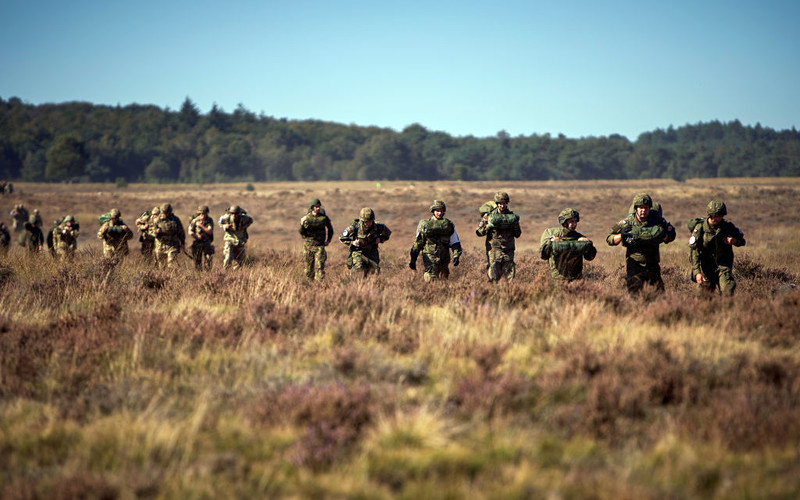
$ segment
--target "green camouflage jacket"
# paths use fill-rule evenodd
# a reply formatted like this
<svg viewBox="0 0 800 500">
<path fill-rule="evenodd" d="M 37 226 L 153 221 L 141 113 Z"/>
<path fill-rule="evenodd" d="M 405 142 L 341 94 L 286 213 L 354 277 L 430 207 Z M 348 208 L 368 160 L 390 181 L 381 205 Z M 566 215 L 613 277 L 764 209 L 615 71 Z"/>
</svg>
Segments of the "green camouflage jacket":
<svg viewBox="0 0 800 500">
<path fill-rule="evenodd" d="M 188 226 L 188 231 L 191 236 L 192 244 L 208 244 L 213 242 L 214 238 L 213 230 L 214 226 L 214 223 L 212 218 L 206 214 L 201 213 L 195 215 L 191 220 Z M 210 234 L 200 227 L 202 225 L 211 231 Z"/>
<path fill-rule="evenodd" d="M 660 263 L 659 245 L 663 242 L 668 242 L 674 239 L 675 230 L 671 224 L 662 217 L 658 211 L 651 209 L 646 220 L 642 222 L 638 221 L 634 214 L 629 214 L 626 218 L 622 219 L 611 228 L 606 240 L 609 245 L 614 245 L 613 240 L 615 235 L 622 234 L 621 244 L 626 247 L 626 258 L 633 260 L 643 265 L 652 265 Z"/>
<path fill-rule="evenodd" d="M 166 217 L 159 217 L 156 223 L 156 229 L 155 233 L 156 239 L 160 244 L 173 247 L 185 246 L 185 232 L 181 220 L 175 214 L 171 214 Z"/>
<path fill-rule="evenodd" d="M 690 259 L 692 267 L 692 276 L 702 272 L 710 272 L 720 266 L 729 268 L 733 267 L 734 258 L 732 245 L 725 244 L 723 240 L 729 236 L 737 240 L 734 246 L 739 247 L 746 245 L 746 241 L 742 232 L 731 222 L 724 220 L 716 227 L 710 225 L 708 218 L 703 218 L 702 222 L 694 225 L 689 241 L 690 253 Z"/>
<path fill-rule="evenodd" d="M 240 246 L 245 245 L 249 238 L 247 229 L 253 222 L 253 218 L 243 212 L 239 216 L 238 220 L 230 213 L 226 213 L 221 216 L 218 222 L 225 232 L 223 240 L 227 243 L 236 246 Z"/>
<path fill-rule="evenodd" d="M 309 211 L 305 216 L 300 219 L 299 233 L 304 239 L 305 243 L 315 246 L 323 246 L 329 244 L 332 239 L 334 232 L 331 221 L 324 211 L 320 210 L 319 216 L 313 216 Z"/>
<path fill-rule="evenodd" d="M 440 220 L 445 221 L 445 225 L 450 225 L 447 230 L 441 229 L 431 230 L 430 222 L 438 220 L 433 217 L 419 221 L 414 242 L 411 248 L 416 252 L 421 252 L 437 259 L 444 259 L 449 260 L 450 250 L 453 249 L 453 258 L 458 257 L 462 254 L 462 249 L 458 235 L 452 222 L 447 217 Z"/>
<path fill-rule="evenodd" d="M 585 236 L 576 231 L 571 231 L 564 227 L 554 227 L 544 230 L 540 242 L 540 259 L 548 260 L 552 278 L 570 281 L 582 278 L 583 260 L 592 261 L 598 252 L 591 241 L 576 241 Z M 560 237 L 562 241 L 552 241 L 551 237 Z"/>
<path fill-rule="evenodd" d="M 521 237 L 521 230 L 518 219 L 512 227 L 502 228 L 493 227 L 484 217 L 480 222 L 476 230 L 476 235 L 480 237 L 486 237 L 486 244 L 487 250 L 490 249 L 500 250 L 504 252 L 515 250 L 515 239 Z M 490 218 L 492 214 L 499 213 L 496 208 L 486 215 Z M 503 214 L 513 215 L 515 213 L 507 209 Z"/>
<path fill-rule="evenodd" d="M 387 241 L 391 234 L 391 230 L 383 224 L 376 221 L 368 228 L 358 219 L 355 219 L 351 224 L 347 226 L 339 238 L 342 243 L 348 245 L 350 253 L 362 253 L 372 260 L 379 261 L 378 256 L 378 244 Z M 358 246 L 353 244 L 357 241 L 359 242 Z"/>
</svg>

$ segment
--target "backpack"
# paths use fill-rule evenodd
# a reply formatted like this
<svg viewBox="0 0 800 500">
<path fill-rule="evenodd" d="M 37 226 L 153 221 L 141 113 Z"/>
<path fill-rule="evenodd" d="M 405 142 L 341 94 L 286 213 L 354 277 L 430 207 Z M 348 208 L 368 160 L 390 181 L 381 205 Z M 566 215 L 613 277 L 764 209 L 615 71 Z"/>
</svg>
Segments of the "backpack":
<svg viewBox="0 0 800 500">
<path fill-rule="evenodd" d="M 107 222 L 112 219 L 110 212 L 105 212 L 107 213 L 104 213 L 98 217 L 98 222 L 101 226 Z"/>
<path fill-rule="evenodd" d="M 323 215 L 313 216 L 308 214 L 305 219 L 304 227 L 311 229 L 321 229 L 326 227 L 326 222 L 327 216 Z"/>
<path fill-rule="evenodd" d="M 443 218 L 439 220 L 435 219 L 431 219 L 422 221 L 421 234 L 427 237 L 448 237 L 452 235 L 454 231 L 454 227 L 451 221 Z"/>
<path fill-rule="evenodd" d="M 519 220 L 519 216 L 516 214 L 502 214 L 495 212 L 490 214 L 489 213 L 488 227 L 492 228 L 501 229 L 511 229 L 517 224 Z"/>
<path fill-rule="evenodd" d="M 497 203 L 493 201 L 489 201 L 480 206 L 479 211 L 481 217 L 487 215 L 493 211 L 497 208 Z"/>
</svg>

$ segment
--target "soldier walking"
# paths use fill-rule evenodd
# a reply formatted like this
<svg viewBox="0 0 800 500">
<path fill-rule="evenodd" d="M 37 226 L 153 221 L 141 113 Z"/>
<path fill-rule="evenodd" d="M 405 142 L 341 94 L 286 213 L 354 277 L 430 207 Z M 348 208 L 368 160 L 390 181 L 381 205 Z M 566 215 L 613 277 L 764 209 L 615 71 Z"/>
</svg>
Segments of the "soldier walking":
<svg viewBox="0 0 800 500">
<path fill-rule="evenodd" d="M 540 259 L 548 260 L 552 278 L 557 281 L 568 282 L 582 279 L 583 261 L 590 261 L 594 259 L 597 253 L 592 241 L 577 231 L 577 226 L 580 220 L 579 212 L 571 208 L 566 208 L 559 213 L 558 218 L 561 227 L 554 227 L 546 229 L 543 233 L 540 240 Z"/>
<path fill-rule="evenodd" d="M 29 213 L 27 209 L 21 204 L 17 204 L 14 208 L 10 213 L 12 220 L 12 226 L 13 232 L 17 233 L 23 231 L 25 224 L 29 222 Z"/>
<path fill-rule="evenodd" d="M 181 221 L 173 212 L 171 204 L 166 203 L 161 206 L 155 230 L 155 244 L 154 253 L 156 262 L 158 267 L 168 267 L 172 266 L 176 259 L 178 254 L 184 250 L 185 246 L 185 232 Z"/>
<path fill-rule="evenodd" d="M 221 216 L 218 222 L 220 226 L 224 231 L 224 256 L 223 267 L 237 269 L 242 265 L 246 255 L 246 245 L 249 238 L 247 229 L 252 224 L 253 220 L 239 205 L 233 205 L 227 209 L 226 213 Z"/>
<path fill-rule="evenodd" d="M 650 195 L 646 193 L 640 193 L 633 196 L 633 212 L 616 223 L 611 229 L 606 239 L 607 243 L 612 246 L 622 244 L 626 249 L 626 281 L 628 292 L 634 294 L 640 292 L 645 284 L 652 286 L 658 291 L 664 291 L 664 284 L 661 274 L 659 245 L 663 243 L 667 244 L 675 239 L 675 229 L 668 221 L 663 218 L 659 205 L 657 210 L 653 210 L 654 203 Z"/>
<path fill-rule="evenodd" d="M 102 240 L 104 257 L 113 259 L 126 257 L 129 253 L 128 242 L 133 236 L 133 233 L 121 218 L 121 214 L 120 210 L 116 208 L 112 208 L 108 213 L 100 217 L 102 224 L 96 236 Z"/>
<path fill-rule="evenodd" d="M 196 270 L 200 271 L 205 270 L 211 271 L 214 251 L 213 241 L 214 237 L 214 224 L 213 220 L 209 215 L 209 207 L 206 205 L 198 207 L 198 212 L 191 218 L 188 228 L 188 232 L 192 238 L 191 251 L 192 257 Z"/>
<path fill-rule="evenodd" d="M 308 211 L 300 220 L 299 234 L 304 238 L 304 272 L 308 279 L 323 280 L 325 275 L 325 263 L 327 259 L 326 249 L 333 237 L 333 227 L 330 219 L 326 214 L 319 199 L 315 198 L 309 202 Z"/>
<path fill-rule="evenodd" d="M 11 239 L 10 233 L 4 223 L 0 220 L 0 254 L 4 255 L 7 254 L 10 245 Z"/>
<path fill-rule="evenodd" d="M 719 200 L 711 200 L 707 206 L 707 217 L 691 219 L 688 224 L 691 235 L 689 239 L 691 270 L 691 275 L 698 287 L 698 291 L 711 293 L 717 288 L 722 295 L 732 296 L 737 285 L 732 272 L 734 257 L 732 247 L 743 247 L 746 243 L 743 233 L 731 222 L 724 220 L 728 210 L 725 203 Z"/>
<path fill-rule="evenodd" d="M 160 211 L 160 206 L 156 206 L 149 210 L 144 211 L 136 220 L 135 224 L 140 233 L 139 240 L 141 244 L 141 254 L 146 258 L 154 262 L 155 237 L 155 233 Z"/>
<path fill-rule="evenodd" d="M 378 245 L 388 240 L 391 234 L 391 230 L 383 224 L 375 221 L 374 211 L 370 207 L 365 207 L 360 210 L 359 218 L 353 220 L 351 224 L 347 226 L 339 238 L 342 243 L 348 246 L 349 250 L 346 265 L 352 274 L 358 274 L 363 276 L 380 273 L 380 258 Z"/>
<path fill-rule="evenodd" d="M 519 223 L 519 217 L 507 208 L 511 197 L 505 192 L 496 192 L 494 199 L 496 206 L 483 216 L 476 230 L 477 236 L 486 238 L 487 255 L 488 263 L 487 275 L 490 282 L 498 282 L 503 276 L 508 280 L 514 280 L 516 270 L 514 258 L 515 254 L 515 239 L 521 237 L 521 229 Z"/>
<path fill-rule="evenodd" d="M 52 250 L 56 258 L 66 260 L 70 260 L 74 257 L 77 247 L 77 240 L 79 233 L 79 225 L 72 215 L 67 215 L 60 220 L 51 231 L 52 243 Z"/>
<path fill-rule="evenodd" d="M 452 260 L 454 268 L 458 266 L 462 250 L 459 238 L 452 221 L 444 217 L 446 210 L 446 202 L 439 200 L 434 200 L 430 208 L 432 215 L 429 219 L 424 219 L 419 221 L 415 238 L 410 251 L 409 269 L 415 270 L 418 257 L 421 252 L 423 257 L 424 273 L 423 277 L 426 282 L 441 278 L 446 280 L 449 276 L 450 250 L 453 254 Z"/>
</svg>

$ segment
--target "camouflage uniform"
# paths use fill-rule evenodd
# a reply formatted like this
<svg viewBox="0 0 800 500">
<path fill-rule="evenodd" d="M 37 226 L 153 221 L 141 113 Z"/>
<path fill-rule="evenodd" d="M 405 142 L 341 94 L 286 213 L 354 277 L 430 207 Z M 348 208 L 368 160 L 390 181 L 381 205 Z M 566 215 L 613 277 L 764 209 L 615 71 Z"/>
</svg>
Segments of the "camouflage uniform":
<svg viewBox="0 0 800 500">
<path fill-rule="evenodd" d="M 12 228 L 15 233 L 23 231 L 25 225 L 29 220 L 29 214 L 26 208 L 21 204 L 17 204 L 14 208 L 10 213 L 12 220 Z"/>
<path fill-rule="evenodd" d="M 160 208 L 160 213 L 157 221 L 155 225 L 155 245 L 154 252 L 156 263 L 159 267 L 167 267 L 172 265 L 177 258 L 177 256 L 183 249 L 185 245 L 185 232 L 181 221 L 173 212 L 171 204 L 165 203 Z"/>
<path fill-rule="evenodd" d="M 141 254 L 148 258 L 154 258 L 155 240 L 155 233 L 160 211 L 160 207 L 156 206 L 151 210 L 147 210 L 142 213 L 140 217 L 136 219 L 135 224 L 140 233 L 139 240 L 141 244 Z"/>
<path fill-rule="evenodd" d="M 348 245 L 349 249 L 346 265 L 352 274 L 360 274 L 364 276 L 380 273 L 380 259 L 378 245 L 388 240 L 391 234 L 390 229 L 383 224 L 375 221 L 374 211 L 370 208 L 366 207 L 361 209 L 359 219 L 354 219 L 351 224 L 347 226 L 339 238 L 342 243 Z"/>
<path fill-rule="evenodd" d="M 133 233 L 121 218 L 121 212 L 116 208 L 111 210 L 108 214 L 111 218 L 102 224 L 96 236 L 103 241 L 103 253 L 105 258 L 121 258 L 128 255 L 129 251 L 128 246 L 128 241 L 133 237 Z"/>
<path fill-rule="evenodd" d="M 451 248 L 453 252 L 453 266 L 458 267 L 462 249 L 461 244 L 453 223 L 443 215 L 446 211 L 446 204 L 440 200 L 435 200 L 429 209 L 434 214 L 431 218 L 420 220 L 418 224 L 415 240 L 410 251 L 409 269 L 416 270 L 416 260 L 421 252 L 423 257 L 424 271 L 424 281 L 430 281 L 439 278 L 447 279 L 449 275 L 450 252 Z M 438 211 L 440 217 L 435 216 Z"/>
<path fill-rule="evenodd" d="M 11 240 L 10 234 L 7 228 L 2 221 L 0 223 L 0 254 L 6 254 L 9 248 Z"/>
<path fill-rule="evenodd" d="M 661 216 L 660 205 L 654 210 L 652 198 L 646 193 L 639 193 L 634 197 L 633 202 L 634 207 L 645 206 L 650 209 L 645 220 L 639 221 L 636 216 L 635 210 L 612 227 L 606 240 L 609 245 L 613 246 L 621 243 L 626 249 L 626 276 L 627 288 L 630 293 L 638 293 L 646 283 L 653 286 L 659 291 L 663 290 L 664 286 L 661 274 L 659 244 L 672 242 L 675 237 L 675 228 Z"/>
<path fill-rule="evenodd" d="M 307 214 L 300 219 L 299 233 L 304 239 L 304 272 L 309 279 L 322 280 L 325 275 L 325 263 L 327 259 L 327 253 L 325 248 L 333 238 L 333 225 L 322 207 L 319 199 L 312 199 L 309 204 Z M 319 207 L 318 214 L 314 214 L 315 207 Z"/>
<path fill-rule="evenodd" d="M 508 194 L 504 192 L 498 192 L 495 196 L 495 203 L 501 204 L 483 216 L 476 230 L 477 236 L 486 238 L 487 258 L 487 272 L 489 281 L 494 282 L 505 276 L 508 281 L 514 279 L 516 270 L 514 261 L 515 247 L 515 239 L 521 237 L 521 231 L 518 217 L 512 211 L 508 210 L 507 205 L 510 201 Z M 514 217 L 496 217 L 500 215 Z"/>
<path fill-rule="evenodd" d="M 41 229 L 43 226 L 43 220 L 38 209 L 34 209 L 32 212 L 31 219 L 32 223 Z"/>
<path fill-rule="evenodd" d="M 19 243 L 23 246 L 28 249 L 29 253 L 38 253 L 42 248 L 45 242 L 45 237 L 39 226 L 36 225 L 35 216 L 31 215 L 28 222 L 25 222 L 23 227 L 26 232 L 20 235 Z"/>
<path fill-rule="evenodd" d="M 204 205 L 199 207 L 197 213 L 193 215 L 188 227 L 188 232 L 193 240 L 191 246 L 191 252 L 196 270 L 211 270 L 213 255 L 215 251 L 213 244 L 214 234 L 213 235 L 214 224 L 213 219 L 208 215 L 209 211 L 209 207 Z"/>
<path fill-rule="evenodd" d="M 51 230 L 53 249 L 55 256 L 65 259 L 69 259 L 73 258 L 77 247 L 77 240 L 79 233 L 79 226 L 72 215 L 67 215 Z"/>
<path fill-rule="evenodd" d="M 540 242 L 540 259 L 548 260 L 552 278 L 558 281 L 570 282 L 582 278 L 583 260 L 591 261 L 595 258 L 597 251 L 592 242 L 580 233 L 569 228 L 570 220 L 575 219 L 575 226 L 580 219 L 579 212 L 569 208 L 562 211 L 558 217 L 561 227 L 548 228 L 543 232 Z"/>
<path fill-rule="evenodd" d="M 716 225 L 712 225 L 712 217 L 724 217 L 727 213 L 726 205 L 718 200 L 712 200 L 707 207 L 707 217 L 690 220 L 688 224 L 691 234 L 689 241 L 691 269 L 691 279 L 696 282 L 696 275 L 701 274 L 701 283 L 697 284 L 699 291 L 712 292 L 717 289 L 724 295 L 733 296 L 736 286 L 736 282 L 732 273 L 734 258 L 732 246 L 740 247 L 746 244 L 743 233 L 732 223 L 721 219 Z M 734 238 L 732 243 L 725 243 L 728 237 Z"/>
<path fill-rule="evenodd" d="M 246 244 L 249 238 L 247 229 L 252 224 L 253 220 L 246 212 L 237 205 L 230 207 L 220 218 L 218 222 L 224 231 L 224 255 L 223 268 L 233 267 L 235 269 L 242 265 L 246 254 Z"/>
</svg>

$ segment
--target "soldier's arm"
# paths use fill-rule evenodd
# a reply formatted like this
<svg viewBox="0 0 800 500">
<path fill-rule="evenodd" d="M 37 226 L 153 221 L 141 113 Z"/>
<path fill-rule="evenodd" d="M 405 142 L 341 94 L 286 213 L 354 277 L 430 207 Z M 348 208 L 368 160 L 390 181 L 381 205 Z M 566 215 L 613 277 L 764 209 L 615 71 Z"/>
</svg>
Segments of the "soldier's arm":
<svg viewBox="0 0 800 500">
<path fill-rule="evenodd" d="M 606 239 L 607 244 L 610 246 L 615 246 L 620 244 L 622 240 L 622 236 L 621 234 L 623 225 L 627 222 L 623 219 L 621 220 L 612 227 Z"/>
<path fill-rule="evenodd" d="M 354 237 L 356 230 L 354 225 L 349 225 L 351 226 L 346 227 L 342 233 L 339 238 L 340 242 L 346 245 L 351 245 L 354 241 Z"/>
<path fill-rule="evenodd" d="M 517 220 L 514 225 L 513 233 L 514 238 L 519 238 L 521 235 L 521 228 L 518 220 Z"/>
<path fill-rule="evenodd" d="M 733 224 L 729 222 L 729 227 L 728 236 L 733 240 L 729 240 L 731 245 L 737 247 L 746 246 L 746 241 L 742 231 Z"/>
<path fill-rule="evenodd" d="M 540 241 L 540 245 L 539 252 L 541 260 L 547 260 L 551 257 L 552 253 L 552 239 L 551 239 L 553 235 L 551 229 L 546 229 L 542 234 Z"/>
<path fill-rule="evenodd" d="M 329 217 L 325 216 L 326 232 L 326 236 L 325 245 L 327 246 L 331 241 L 333 237 L 334 231 L 332 224 L 332 223 Z"/>
<path fill-rule="evenodd" d="M 690 244 L 690 254 L 691 274 L 692 280 L 698 283 L 704 281 L 702 273 L 701 261 L 700 257 L 700 253 L 699 249 L 702 248 L 702 242 L 698 242 L 695 244 Z"/>
<path fill-rule="evenodd" d="M 475 232 L 477 236 L 482 237 L 486 237 L 488 230 L 488 215 L 483 215 L 477 227 Z"/>
<path fill-rule="evenodd" d="M 591 241 L 587 239 L 588 243 L 588 244 L 584 252 L 584 256 L 585 260 L 590 261 L 594 259 L 596 257 L 597 253 L 597 249 L 596 249 Z"/>
</svg>

